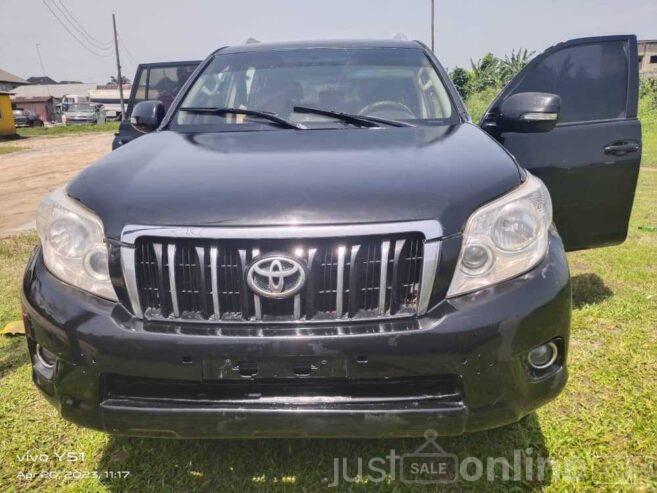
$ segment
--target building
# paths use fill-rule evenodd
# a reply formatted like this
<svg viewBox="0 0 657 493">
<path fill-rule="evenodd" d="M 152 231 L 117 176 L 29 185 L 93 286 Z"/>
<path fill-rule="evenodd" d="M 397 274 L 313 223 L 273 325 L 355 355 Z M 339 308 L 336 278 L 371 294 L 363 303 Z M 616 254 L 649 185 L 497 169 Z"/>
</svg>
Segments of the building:
<svg viewBox="0 0 657 493">
<path fill-rule="evenodd" d="M 657 77 L 657 40 L 639 40 L 638 46 L 639 72 L 641 76 L 652 77 Z"/>
<path fill-rule="evenodd" d="M 13 135 L 16 133 L 14 120 L 12 110 L 12 104 L 10 99 L 11 93 L 5 92 L 0 92 L 0 137 L 3 136 Z"/>
<path fill-rule="evenodd" d="M 34 76 L 32 77 L 28 77 L 27 80 L 30 84 L 42 85 L 51 84 L 57 84 L 57 81 L 54 80 L 47 76 Z"/>
<path fill-rule="evenodd" d="M 106 117 L 109 119 L 119 119 L 122 112 L 118 85 L 114 84 L 110 84 L 103 86 L 99 86 L 95 89 L 89 92 L 89 100 L 94 103 L 103 104 L 106 111 Z M 131 90 L 131 84 L 123 84 L 124 106 L 126 108 L 128 102 Z"/>
<path fill-rule="evenodd" d="M 89 99 L 89 92 L 98 86 L 95 84 L 80 83 L 68 84 L 58 83 L 60 84 L 31 85 L 27 85 L 19 87 L 12 91 L 17 98 L 52 97 L 57 99 L 61 99 L 66 95 L 77 95 L 85 99 Z"/>
<path fill-rule="evenodd" d="M 0 91 L 6 92 L 11 91 L 16 88 L 20 86 L 28 85 L 29 82 L 19 77 L 1 69 L 0 70 Z"/>
<path fill-rule="evenodd" d="M 31 112 L 37 114 L 40 119 L 44 122 L 56 122 L 59 118 L 57 106 L 61 101 L 59 98 L 55 98 L 51 96 L 46 96 L 44 97 L 14 97 L 13 101 L 14 107 L 23 109 Z"/>
</svg>

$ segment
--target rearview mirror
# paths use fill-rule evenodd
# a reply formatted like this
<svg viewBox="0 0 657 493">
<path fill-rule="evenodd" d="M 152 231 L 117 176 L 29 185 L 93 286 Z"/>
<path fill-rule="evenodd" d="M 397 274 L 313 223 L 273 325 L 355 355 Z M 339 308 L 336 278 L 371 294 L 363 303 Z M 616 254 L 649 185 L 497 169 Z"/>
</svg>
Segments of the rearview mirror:
<svg viewBox="0 0 657 493">
<path fill-rule="evenodd" d="M 500 110 L 499 126 L 504 130 L 523 132 L 543 132 L 551 130 L 556 124 L 560 108 L 560 97 L 554 94 L 535 92 L 525 92 L 515 94 L 507 98 L 502 104 Z"/>
<path fill-rule="evenodd" d="M 135 105 L 130 120 L 133 127 L 138 131 L 144 133 L 150 132 L 158 128 L 163 119 L 166 112 L 162 103 L 158 100 L 149 100 L 147 101 L 142 101 Z"/>
</svg>

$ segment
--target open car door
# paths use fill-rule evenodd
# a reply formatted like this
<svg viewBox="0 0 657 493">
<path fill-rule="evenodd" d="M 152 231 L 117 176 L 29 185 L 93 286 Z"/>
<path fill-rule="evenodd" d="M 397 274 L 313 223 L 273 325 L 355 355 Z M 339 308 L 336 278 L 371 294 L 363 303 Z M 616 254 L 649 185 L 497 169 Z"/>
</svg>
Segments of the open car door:
<svg viewBox="0 0 657 493">
<path fill-rule="evenodd" d="M 200 61 L 176 61 L 174 62 L 163 62 L 142 64 L 138 66 L 127 105 L 125 118 L 120 123 L 119 132 L 115 134 L 115 138 L 112 145 L 113 150 L 144 134 L 136 130 L 130 123 L 130 117 L 136 103 L 149 99 L 160 100 L 167 110 L 186 81 L 200 63 Z"/>
<path fill-rule="evenodd" d="M 622 243 L 626 237 L 641 159 L 641 127 L 637 117 L 638 95 L 638 60 L 636 36 L 622 35 L 577 39 L 553 46 L 531 61 L 505 88 L 492 104 L 482 119 L 481 126 L 514 155 L 519 164 L 544 181 L 552 196 L 555 223 L 568 251 Z"/>
</svg>

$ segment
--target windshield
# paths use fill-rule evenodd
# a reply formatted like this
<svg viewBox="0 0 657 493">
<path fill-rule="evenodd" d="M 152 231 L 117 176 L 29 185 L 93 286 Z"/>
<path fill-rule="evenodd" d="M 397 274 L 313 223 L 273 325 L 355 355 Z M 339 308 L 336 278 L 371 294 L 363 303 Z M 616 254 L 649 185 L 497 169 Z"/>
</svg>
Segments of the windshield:
<svg viewBox="0 0 657 493">
<path fill-rule="evenodd" d="M 422 50 L 409 48 L 377 48 L 343 49 L 317 48 L 216 55 L 195 81 L 171 120 L 171 128 L 204 131 L 246 129 L 251 127 L 281 129 L 262 118 L 242 114 L 202 112 L 197 110 L 205 108 L 233 108 L 271 113 L 290 122 L 303 124 L 306 128 L 353 127 L 353 123 L 330 116 L 295 110 L 295 106 L 422 124 L 447 123 L 455 112 L 439 75 Z"/>
<path fill-rule="evenodd" d="M 76 103 L 78 104 L 69 104 L 68 106 L 68 110 L 66 111 L 73 112 L 80 112 L 87 113 L 92 112 L 94 111 L 94 107 L 92 105 L 88 104 L 80 103 Z"/>
</svg>

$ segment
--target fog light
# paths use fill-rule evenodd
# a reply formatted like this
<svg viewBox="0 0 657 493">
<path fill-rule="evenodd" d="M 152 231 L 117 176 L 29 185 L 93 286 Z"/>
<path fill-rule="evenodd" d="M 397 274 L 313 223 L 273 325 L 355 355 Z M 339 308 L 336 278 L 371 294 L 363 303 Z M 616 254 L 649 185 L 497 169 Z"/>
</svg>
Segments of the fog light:
<svg viewBox="0 0 657 493">
<path fill-rule="evenodd" d="M 492 251 L 487 246 L 476 244 L 467 246 L 464 250 L 461 262 L 463 271 L 469 275 L 481 275 L 490 270 L 494 259 Z"/>
<path fill-rule="evenodd" d="M 37 345 L 36 350 L 36 354 L 37 358 L 41 364 L 47 368 L 53 368 L 55 364 L 56 360 L 56 356 L 51 352 L 39 345 Z"/>
<path fill-rule="evenodd" d="M 558 350 L 557 345 L 553 342 L 549 342 L 532 349 L 528 354 L 528 361 L 532 368 L 540 370 L 550 367 L 556 360 L 558 355 Z"/>
</svg>

